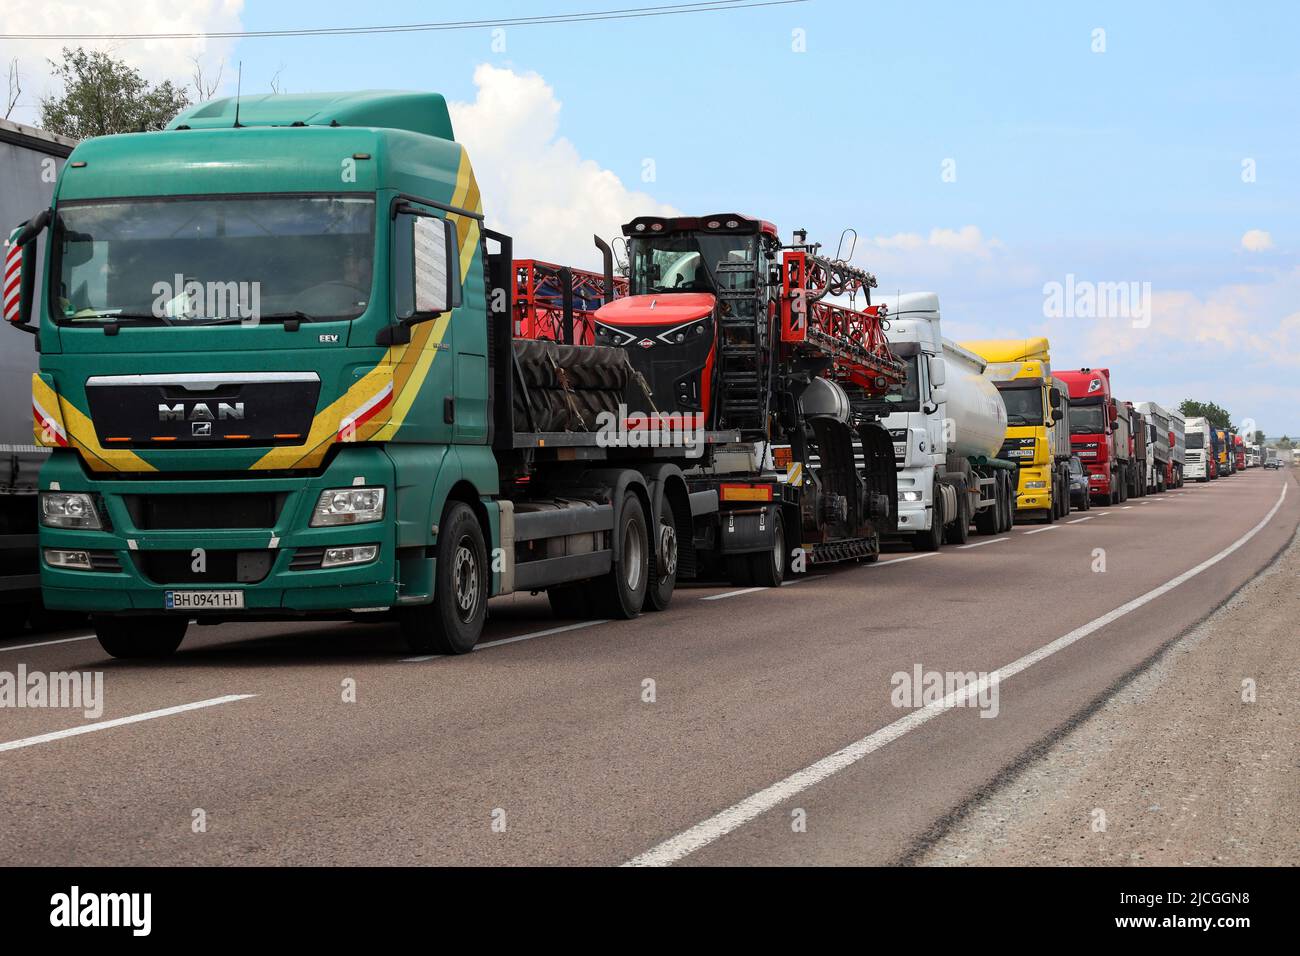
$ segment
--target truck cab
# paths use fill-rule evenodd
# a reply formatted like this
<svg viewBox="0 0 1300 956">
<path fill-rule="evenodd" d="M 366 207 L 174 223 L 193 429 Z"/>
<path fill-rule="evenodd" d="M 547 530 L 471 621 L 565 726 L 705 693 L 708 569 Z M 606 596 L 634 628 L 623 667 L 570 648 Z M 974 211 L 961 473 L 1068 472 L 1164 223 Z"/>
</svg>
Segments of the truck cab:
<svg viewBox="0 0 1300 956">
<path fill-rule="evenodd" d="M 1211 480 L 1214 476 L 1213 429 L 1204 417 L 1187 417 L 1184 423 L 1184 438 L 1185 448 L 1184 475 L 1187 479 L 1203 482 Z"/>
<path fill-rule="evenodd" d="M 433 93 L 372 92 L 226 98 L 192 107 L 160 132 L 101 137 L 79 143 L 58 181 L 53 201 L 18 230 L 25 290 L 14 324 L 35 335 L 41 366 L 32 379 L 35 441 L 51 450 L 39 478 L 43 592 L 51 607 L 92 613 L 104 648 L 119 656 L 156 656 L 176 650 L 192 617 L 205 622 L 382 614 L 398 619 L 413 649 L 464 654 L 479 638 L 490 594 L 546 589 L 558 614 L 583 609 L 621 618 L 667 606 L 681 561 L 691 560 L 692 517 L 716 508 L 716 497 L 691 497 L 679 470 L 693 452 L 679 443 L 647 448 L 602 441 L 596 425 L 636 391 L 623 350 L 513 340 L 512 242 L 484 225 L 480 192 L 467 152 L 455 139 L 444 97 Z M 44 288 L 30 280 L 41 234 L 49 234 Z"/>
<path fill-rule="evenodd" d="M 1130 481 L 1130 420 L 1126 410 L 1122 415 L 1121 408 L 1111 393 L 1109 369 L 1084 369 L 1058 372 L 1068 386 L 1070 394 L 1070 433 L 1072 445 L 1088 470 L 1093 499 L 1106 504 L 1114 504 L 1127 500 Z"/>
<path fill-rule="evenodd" d="M 892 439 L 898 471 L 898 532 L 919 551 L 935 550 L 946 539 L 958 536 L 953 521 L 972 518 L 981 533 L 1001 533 L 1010 529 L 1014 515 L 1016 463 L 998 458 L 1006 436 L 1007 410 L 996 388 L 983 375 L 988 364 L 978 355 L 943 337 L 938 295 L 922 292 L 885 297 L 890 319 L 890 348 L 907 368 L 907 381 L 902 390 L 888 394 L 884 400 L 892 411 L 882 420 Z"/>
<path fill-rule="evenodd" d="M 1063 383 L 1054 377 L 1050 364 L 1050 348 L 1048 338 L 971 341 L 962 343 L 963 347 L 978 355 L 988 363 L 984 375 L 994 384 L 1003 400 L 1007 415 L 1007 428 L 1003 445 L 997 457 L 1018 463 L 1016 514 L 1018 518 L 1039 518 L 1049 523 L 1070 513 L 1068 464 L 1071 451 L 1067 429 L 1069 403 Z"/>
</svg>

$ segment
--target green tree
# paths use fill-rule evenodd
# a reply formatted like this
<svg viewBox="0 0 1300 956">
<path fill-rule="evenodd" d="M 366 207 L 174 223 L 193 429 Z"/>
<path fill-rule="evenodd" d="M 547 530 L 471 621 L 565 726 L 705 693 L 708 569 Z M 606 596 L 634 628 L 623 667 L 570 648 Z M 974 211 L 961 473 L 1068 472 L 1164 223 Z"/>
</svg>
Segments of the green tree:
<svg viewBox="0 0 1300 956">
<path fill-rule="evenodd" d="M 153 86 L 128 64 L 103 52 L 64 48 L 62 65 L 50 60 L 53 76 L 62 82 L 62 95 L 43 97 L 40 102 L 40 124 L 45 130 L 78 139 L 94 136 L 162 129 L 177 113 L 191 104 L 186 91 L 167 80 Z"/>
<path fill-rule="evenodd" d="M 1292 448 L 1292 440 L 1284 434 L 1278 442 L 1276 447 L 1283 449 L 1288 449 Z"/>
<path fill-rule="evenodd" d="M 1233 427 L 1230 414 L 1223 408 L 1212 402 L 1203 402 L 1187 399 L 1180 404 L 1179 409 L 1185 417 L 1203 417 L 1214 427 L 1218 428 L 1229 429 Z"/>
<path fill-rule="evenodd" d="M 1264 430 L 1256 430 L 1253 434 L 1251 441 L 1256 445 L 1261 445 L 1265 442 L 1266 436 Z"/>
</svg>

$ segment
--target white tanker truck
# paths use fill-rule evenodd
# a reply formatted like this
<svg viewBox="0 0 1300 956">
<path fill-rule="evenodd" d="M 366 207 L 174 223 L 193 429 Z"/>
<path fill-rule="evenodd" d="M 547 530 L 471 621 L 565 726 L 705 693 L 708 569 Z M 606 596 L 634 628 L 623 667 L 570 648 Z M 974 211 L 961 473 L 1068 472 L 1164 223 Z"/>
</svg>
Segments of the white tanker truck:
<svg viewBox="0 0 1300 956">
<path fill-rule="evenodd" d="M 888 396 L 893 411 L 882 421 L 892 437 L 898 476 L 898 532 L 909 539 L 917 551 L 932 551 L 944 543 L 965 542 L 972 522 L 981 534 L 997 534 L 1010 530 L 1014 518 L 1017 465 L 995 457 L 1004 442 L 1007 426 L 1006 408 L 994 385 L 982 375 L 987 363 L 977 355 L 942 337 L 938 296 L 932 293 L 914 293 L 879 297 L 888 307 L 890 348 L 908 366 L 908 381 L 902 393 Z"/>
</svg>

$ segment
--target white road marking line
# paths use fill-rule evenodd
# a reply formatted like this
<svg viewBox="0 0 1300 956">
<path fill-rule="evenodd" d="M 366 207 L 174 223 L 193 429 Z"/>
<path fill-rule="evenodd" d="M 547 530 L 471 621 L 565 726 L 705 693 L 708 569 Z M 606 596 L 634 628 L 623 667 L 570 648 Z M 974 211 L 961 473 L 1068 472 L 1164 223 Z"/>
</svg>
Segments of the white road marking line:
<svg viewBox="0 0 1300 956">
<path fill-rule="evenodd" d="M 12 741 L 0 743 L 0 752 L 15 750 L 53 741 L 121 726 L 206 708 L 251 698 L 258 695 L 252 694 L 239 694 L 220 697 L 161 709 L 124 717 L 107 720 Z"/>
<path fill-rule="evenodd" d="M 1010 540 L 1010 537 L 997 538 L 984 540 L 959 546 L 958 547 L 959 550 L 969 549 Z"/>
<path fill-rule="evenodd" d="M 1106 516 L 1110 514 L 1112 512 L 1106 511 L 1102 511 L 1097 514 L 1096 516 L 1100 517 L 1101 516 Z"/>
<path fill-rule="evenodd" d="M 1247 543 L 1273 519 L 1285 500 L 1288 486 L 1284 485 L 1277 501 L 1261 521 L 1230 546 L 1178 576 L 999 669 L 981 680 L 905 716 L 779 781 L 626 862 L 623 866 L 664 866 L 669 865 L 712 843 L 787 800 L 857 762 L 949 709 L 978 696 L 995 681 L 1000 683 L 1068 647 L 1169 592 L 1228 557 Z"/>
<path fill-rule="evenodd" d="M 1134 506 L 1123 505 L 1120 510 L 1132 510 L 1130 509 Z"/>
<path fill-rule="evenodd" d="M 0 647 L 0 653 L 8 652 L 40 647 L 95 639 L 95 635 L 91 634 L 68 638 L 18 645 Z"/>
<path fill-rule="evenodd" d="M 1082 517 L 1068 521 L 1067 523 L 1071 524 L 1078 523 L 1089 520 L 1093 520 L 1091 516 L 1085 516 L 1087 517 Z"/>
<path fill-rule="evenodd" d="M 727 592 L 703 597 L 701 600 L 710 601 L 719 600 L 766 590 L 766 588 L 758 587 L 752 587 L 750 588 Z"/>
<path fill-rule="evenodd" d="M 475 647 L 475 651 L 509 644 L 589 627 L 610 622 L 609 619 L 595 619 L 552 628 L 541 631 L 487 642 L 479 644 Z"/>
<path fill-rule="evenodd" d="M 938 556 L 939 552 L 927 552 L 884 561 L 877 561 L 867 567 L 880 567 L 925 558 Z"/>
<path fill-rule="evenodd" d="M 594 619 L 515 636 L 482 643 L 475 646 L 474 651 L 478 651 L 490 648 L 585 628 L 610 622 L 608 619 Z M 402 663 L 417 663 L 441 659 L 448 655 L 424 655 L 401 659 Z"/>
<path fill-rule="evenodd" d="M 1049 525 L 1025 531 L 1024 534 L 1029 535 L 1040 533 L 1046 531 L 1055 530 L 1060 526 L 1054 525 Z"/>
</svg>

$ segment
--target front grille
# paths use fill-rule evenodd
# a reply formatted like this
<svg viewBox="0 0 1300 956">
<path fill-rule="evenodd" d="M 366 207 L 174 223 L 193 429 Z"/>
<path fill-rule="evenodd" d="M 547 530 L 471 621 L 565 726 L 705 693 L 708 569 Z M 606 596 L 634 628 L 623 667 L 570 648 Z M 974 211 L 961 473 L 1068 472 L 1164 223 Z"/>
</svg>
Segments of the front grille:
<svg viewBox="0 0 1300 956">
<path fill-rule="evenodd" d="M 143 530 L 260 529 L 269 529 L 275 527 L 287 497 L 287 492 L 260 492 L 255 493 L 199 494 L 165 494 L 123 495 L 123 501 L 136 527 Z"/>
<path fill-rule="evenodd" d="M 270 572 L 277 552 L 269 550 L 207 550 L 201 560 L 190 550 L 132 551 L 132 556 L 139 571 L 155 584 L 213 584 L 222 583 L 255 584 L 265 579 Z"/>
<path fill-rule="evenodd" d="M 325 551 L 325 547 L 312 547 L 308 548 L 300 548 L 296 550 L 290 564 L 290 570 L 308 570 L 317 569 L 321 567 Z"/>
<path fill-rule="evenodd" d="M 105 572 L 119 572 L 123 569 L 116 553 L 112 551 L 92 550 L 87 552 L 93 570 Z"/>
</svg>

